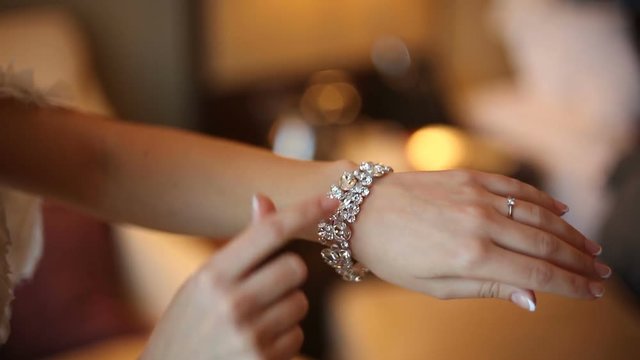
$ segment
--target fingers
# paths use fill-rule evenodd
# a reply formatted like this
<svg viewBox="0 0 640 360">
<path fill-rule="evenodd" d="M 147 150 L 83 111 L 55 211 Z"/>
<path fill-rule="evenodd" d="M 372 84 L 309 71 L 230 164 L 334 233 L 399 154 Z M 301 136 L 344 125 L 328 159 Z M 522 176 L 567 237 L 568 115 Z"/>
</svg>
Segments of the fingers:
<svg viewBox="0 0 640 360">
<path fill-rule="evenodd" d="M 539 291 L 543 291 L 563 295 L 569 297 L 585 299 L 595 299 L 603 296 L 604 288 L 601 281 L 591 280 L 585 277 L 568 271 L 546 261 L 519 254 L 499 247 L 493 246 L 483 254 L 483 259 L 478 259 L 478 266 L 469 267 L 458 276 L 486 279 L 511 284 L 517 287 Z"/>
<path fill-rule="evenodd" d="M 495 298 L 509 301 L 522 308 L 528 311 L 535 311 L 537 305 L 537 301 L 533 291 L 520 288 L 496 281 L 459 278 L 436 278 L 423 282 L 423 289 L 416 289 L 431 294 L 441 299 L 483 298 Z"/>
<path fill-rule="evenodd" d="M 599 255 L 603 249 L 595 242 L 588 239 L 573 227 L 561 218 L 552 212 L 535 204 L 522 200 L 517 199 L 512 214 L 513 220 L 519 223 L 531 226 L 552 234 L 572 245 L 577 249 L 591 255 Z M 491 201 L 494 208 L 507 219 L 508 213 L 505 198 L 493 194 Z"/>
<path fill-rule="evenodd" d="M 304 340 L 304 335 L 302 329 L 298 326 L 297 326 L 284 334 L 274 341 L 270 348 L 267 350 L 266 359 L 273 360 L 289 360 L 298 354 Z"/>
<path fill-rule="evenodd" d="M 309 307 L 308 300 L 302 291 L 295 291 L 282 299 L 269 308 L 255 320 L 254 327 L 261 337 L 259 340 L 261 344 L 268 344 L 272 343 L 283 334 L 297 326 L 300 321 L 305 317 Z"/>
<path fill-rule="evenodd" d="M 322 195 L 314 197 L 296 205 L 267 216 L 261 220 L 253 224 L 236 238 L 215 257 L 216 266 L 223 268 L 226 276 L 230 279 L 238 278 L 254 267 L 279 248 L 303 228 L 311 225 L 330 214 L 337 207 L 338 202 Z"/>
<path fill-rule="evenodd" d="M 555 214 L 560 216 L 564 214 L 569 210 L 568 206 L 550 196 L 546 193 L 530 185 L 515 179 L 502 175 L 478 172 L 473 175 L 481 185 L 494 194 L 504 197 L 513 196 L 517 199 L 527 201 L 538 205 L 547 209 Z"/>
<path fill-rule="evenodd" d="M 253 196 L 252 201 L 252 223 L 255 223 L 263 219 L 268 215 L 275 212 L 276 208 L 272 200 L 267 197 L 263 195 L 258 193 Z"/>
<path fill-rule="evenodd" d="M 567 242 L 548 232 L 526 225 L 515 222 L 496 213 L 495 219 L 489 228 L 489 234 L 494 242 L 501 247 L 513 251 L 550 262 L 569 270 L 594 278 L 608 278 L 611 274 L 611 270 L 603 264 L 596 260 L 593 256 L 575 248 Z"/>
<path fill-rule="evenodd" d="M 251 314 L 260 311 L 276 301 L 302 284 L 306 278 L 307 272 L 307 268 L 302 259 L 298 256 L 292 253 L 286 253 L 271 261 L 262 267 L 252 273 L 242 282 L 238 286 L 236 296 L 244 301 L 246 308 L 244 312 Z"/>
</svg>

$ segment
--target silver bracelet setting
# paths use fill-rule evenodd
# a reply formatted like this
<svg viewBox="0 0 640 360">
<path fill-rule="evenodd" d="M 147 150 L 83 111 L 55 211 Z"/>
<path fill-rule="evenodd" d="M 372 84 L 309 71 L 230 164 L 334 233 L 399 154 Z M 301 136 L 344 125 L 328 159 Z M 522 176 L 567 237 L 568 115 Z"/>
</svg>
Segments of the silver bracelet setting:
<svg viewBox="0 0 640 360">
<path fill-rule="evenodd" d="M 352 233 L 350 225 L 354 223 L 360 210 L 360 206 L 369 193 L 374 180 L 392 172 L 392 168 L 382 164 L 370 162 L 362 162 L 357 170 L 344 172 L 338 183 L 331 186 L 328 197 L 339 200 L 340 204 L 335 213 L 318 224 L 318 235 L 320 243 L 328 247 L 321 251 L 322 259 L 347 281 L 357 282 L 362 280 L 369 270 L 353 259 L 350 247 L 350 241 Z"/>
</svg>

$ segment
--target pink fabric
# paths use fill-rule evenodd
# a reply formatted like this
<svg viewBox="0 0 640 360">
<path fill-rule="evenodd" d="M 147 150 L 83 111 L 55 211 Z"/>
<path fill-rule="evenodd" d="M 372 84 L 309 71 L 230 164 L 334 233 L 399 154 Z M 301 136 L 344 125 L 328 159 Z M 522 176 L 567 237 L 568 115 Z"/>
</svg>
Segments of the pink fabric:
<svg viewBox="0 0 640 360">
<path fill-rule="evenodd" d="M 108 225 L 72 210 L 52 203 L 43 203 L 45 245 L 44 253 L 34 277 L 17 288 L 11 324 L 12 330 L 8 343 L 0 349 L 0 359 L 25 359 L 42 357 L 117 335 L 138 331 L 143 329 L 123 299 L 120 277 L 117 268 L 116 253 Z"/>
</svg>

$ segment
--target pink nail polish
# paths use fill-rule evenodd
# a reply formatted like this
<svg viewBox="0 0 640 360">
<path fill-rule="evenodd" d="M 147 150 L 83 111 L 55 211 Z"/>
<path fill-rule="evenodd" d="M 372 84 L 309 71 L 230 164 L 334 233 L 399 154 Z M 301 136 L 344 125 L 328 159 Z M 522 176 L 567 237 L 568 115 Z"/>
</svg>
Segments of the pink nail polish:
<svg viewBox="0 0 640 360">
<path fill-rule="evenodd" d="M 536 305 L 534 301 L 527 294 L 520 292 L 515 292 L 510 297 L 512 302 L 518 306 L 528 311 L 532 312 L 536 310 Z"/>
</svg>

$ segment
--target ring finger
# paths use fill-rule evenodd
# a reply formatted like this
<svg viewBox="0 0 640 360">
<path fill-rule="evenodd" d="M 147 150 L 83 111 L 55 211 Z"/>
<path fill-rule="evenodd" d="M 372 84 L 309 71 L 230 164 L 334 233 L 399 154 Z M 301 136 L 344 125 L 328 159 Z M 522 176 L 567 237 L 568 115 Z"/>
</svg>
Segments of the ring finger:
<svg viewBox="0 0 640 360">
<path fill-rule="evenodd" d="M 511 218 L 517 222 L 548 232 L 567 242 L 576 248 L 591 255 L 598 255 L 602 249 L 597 243 L 588 239 L 573 227 L 561 218 L 545 208 L 524 200 L 515 199 L 515 204 L 509 207 L 506 198 L 492 194 L 490 194 L 490 202 L 494 209 L 505 217 L 509 218 L 509 210 L 511 207 Z"/>
<path fill-rule="evenodd" d="M 549 210 L 558 215 L 562 215 L 568 211 L 568 207 L 545 192 L 538 189 L 531 185 L 509 177 L 497 174 L 481 173 L 477 173 L 476 177 L 479 183 L 487 190 L 495 194 L 503 197 L 512 196 L 536 204 Z"/>
</svg>

